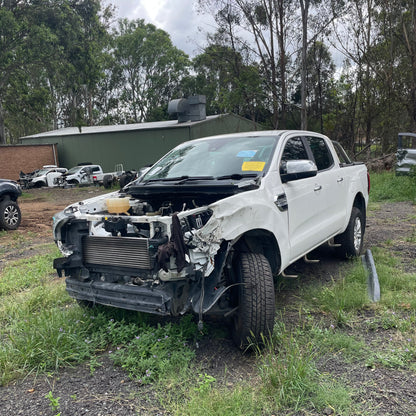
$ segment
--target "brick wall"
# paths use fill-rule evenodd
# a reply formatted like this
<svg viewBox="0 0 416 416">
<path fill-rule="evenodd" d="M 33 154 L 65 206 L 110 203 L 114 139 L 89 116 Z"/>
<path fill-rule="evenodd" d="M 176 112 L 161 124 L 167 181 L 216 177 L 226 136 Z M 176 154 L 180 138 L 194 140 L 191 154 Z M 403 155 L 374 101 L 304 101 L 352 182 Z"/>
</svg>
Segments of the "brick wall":
<svg viewBox="0 0 416 416">
<path fill-rule="evenodd" d="M 0 145 L 0 178 L 18 180 L 20 171 L 28 173 L 40 168 L 44 165 L 50 165 L 55 164 L 59 166 L 59 163 L 57 159 L 57 150 L 55 144 L 49 144 L 45 145 Z"/>
</svg>

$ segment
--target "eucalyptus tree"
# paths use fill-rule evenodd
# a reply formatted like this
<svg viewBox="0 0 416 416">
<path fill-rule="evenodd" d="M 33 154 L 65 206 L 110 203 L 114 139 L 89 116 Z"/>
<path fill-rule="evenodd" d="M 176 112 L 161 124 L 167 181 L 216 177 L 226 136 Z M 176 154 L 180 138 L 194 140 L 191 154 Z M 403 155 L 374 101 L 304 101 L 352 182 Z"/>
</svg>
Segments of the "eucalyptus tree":
<svg viewBox="0 0 416 416">
<path fill-rule="evenodd" d="M 195 80 L 194 93 L 201 93 L 207 96 L 207 114 L 217 114 L 231 112 L 250 119 L 256 122 L 263 121 L 263 115 L 266 110 L 264 106 L 265 96 L 262 86 L 262 79 L 257 66 L 244 63 L 243 56 L 238 52 L 227 46 L 219 44 L 212 44 L 205 48 L 203 53 L 197 56 L 193 60 L 193 64 L 195 75 Z"/>
<path fill-rule="evenodd" d="M 95 124 L 98 117 L 94 97 L 97 92 L 98 85 L 104 76 L 104 52 L 108 47 L 110 39 L 108 32 L 108 22 L 112 16 L 110 7 L 102 9 L 100 0 L 54 0 L 42 19 L 53 29 L 58 39 L 60 48 L 55 52 L 54 59 L 45 63 L 51 95 L 54 106 L 54 127 L 57 128 L 59 124 L 66 126 L 78 126 Z"/>
<path fill-rule="evenodd" d="M 337 46 L 351 62 L 356 80 L 355 89 L 357 108 L 355 112 L 354 127 L 351 132 L 355 142 L 363 137 L 368 142 L 375 137 L 381 139 L 383 153 L 392 152 L 396 144 L 397 132 L 402 129 L 414 129 L 416 125 L 416 46 L 415 5 L 413 1 L 390 0 L 349 0 L 347 12 L 337 19 L 335 33 L 338 37 Z"/>
<path fill-rule="evenodd" d="M 306 57 L 306 64 L 307 72 L 305 80 L 301 82 L 304 85 L 307 92 L 307 99 L 304 105 L 308 104 L 309 116 L 314 125 L 313 131 L 325 132 L 324 118 L 326 114 L 332 110 L 331 106 L 334 104 L 334 90 L 335 84 L 334 77 L 336 68 L 328 47 L 321 41 L 315 41 L 309 46 Z"/>
<path fill-rule="evenodd" d="M 120 67 L 122 75 L 123 85 L 120 94 L 121 105 L 127 122 L 138 122 L 149 121 L 157 108 L 166 107 L 168 102 L 174 95 L 179 93 L 182 78 L 187 75 L 190 63 L 188 57 L 184 52 L 173 46 L 169 34 L 151 24 L 146 24 L 142 19 L 131 21 L 125 19 L 119 21 L 119 27 L 115 34 L 115 44 L 114 55 Z"/>
<path fill-rule="evenodd" d="M 24 93 L 23 89 L 29 73 L 37 73 L 45 60 L 51 59 L 56 42 L 56 37 L 51 30 L 37 19 L 38 15 L 44 9 L 42 4 L 33 6 L 31 1 L 13 0 L 2 0 L 0 4 L 0 144 L 6 143 L 6 126 L 9 114 L 20 110 L 19 103 L 19 98 L 16 93 L 20 91 Z M 35 94 L 30 99 L 29 94 L 26 90 L 26 101 L 21 102 L 28 113 L 33 117 L 31 105 L 32 99 Z M 9 129 L 8 135 L 13 141 L 13 131 Z M 42 94 L 42 85 L 36 94 Z M 32 85 L 36 90 L 38 86 L 32 81 Z"/>
<path fill-rule="evenodd" d="M 285 127 L 288 109 L 287 107 L 289 86 L 288 88 L 291 59 L 294 53 L 293 47 L 294 37 L 294 32 L 297 28 L 295 13 L 295 0 L 199 0 L 200 9 L 206 13 L 213 13 L 219 27 L 228 28 L 224 23 L 224 13 L 233 16 L 232 24 L 228 30 L 233 30 L 239 35 L 231 37 L 234 41 L 236 50 L 245 49 L 251 51 L 252 62 L 257 65 L 262 76 L 263 87 L 266 94 L 273 128 Z"/>
</svg>

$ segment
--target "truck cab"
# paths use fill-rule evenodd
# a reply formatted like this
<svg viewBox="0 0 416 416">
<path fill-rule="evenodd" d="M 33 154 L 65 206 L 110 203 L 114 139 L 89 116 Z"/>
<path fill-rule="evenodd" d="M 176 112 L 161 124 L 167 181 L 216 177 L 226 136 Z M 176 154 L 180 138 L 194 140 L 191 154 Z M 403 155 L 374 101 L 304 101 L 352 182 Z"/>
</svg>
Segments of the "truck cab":
<svg viewBox="0 0 416 416">
<path fill-rule="evenodd" d="M 153 165 L 146 173 L 124 187 L 121 191 L 73 204 L 54 217 L 54 237 L 64 257 L 55 259 L 54 266 L 60 275 L 65 274 L 68 294 L 82 302 L 96 303 L 162 315 L 178 315 L 188 312 L 196 313 L 201 324 L 204 315 L 218 315 L 230 322 L 233 339 L 241 347 L 247 346 L 251 339 L 259 341 L 273 330 L 275 312 L 274 295 L 274 278 L 283 273 L 288 266 L 324 243 L 333 241 L 338 255 L 344 257 L 358 256 L 362 250 L 369 190 L 368 173 L 364 164 L 340 162 L 333 144 L 328 137 L 313 132 L 284 130 L 241 133 L 209 137 L 182 143 Z"/>
</svg>

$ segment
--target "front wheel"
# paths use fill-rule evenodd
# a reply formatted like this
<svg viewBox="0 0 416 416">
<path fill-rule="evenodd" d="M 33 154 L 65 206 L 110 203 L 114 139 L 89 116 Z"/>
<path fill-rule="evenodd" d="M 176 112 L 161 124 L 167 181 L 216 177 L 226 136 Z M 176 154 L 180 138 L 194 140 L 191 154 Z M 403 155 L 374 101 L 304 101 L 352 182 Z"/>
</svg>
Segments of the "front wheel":
<svg viewBox="0 0 416 416">
<path fill-rule="evenodd" d="M 345 231 L 341 234 L 335 237 L 335 243 L 340 244 L 340 246 L 336 248 L 338 254 L 342 257 L 356 257 L 360 255 L 363 247 L 363 242 L 365 227 L 365 223 L 363 213 L 357 207 L 353 207 L 351 213 L 350 219 L 347 227 Z"/>
<path fill-rule="evenodd" d="M 16 230 L 19 226 L 21 222 L 21 212 L 17 202 L 10 200 L 5 200 L 0 203 L 0 229 L 11 230 Z"/>
<path fill-rule="evenodd" d="M 241 348 L 247 347 L 252 342 L 261 342 L 264 337 L 268 337 L 273 331 L 275 312 L 275 297 L 273 279 L 270 264 L 264 255 L 256 253 L 241 253 L 237 260 L 236 269 L 236 276 L 238 284 L 234 293 L 234 302 L 237 303 L 238 309 L 232 323 L 232 334 L 234 342 Z"/>
</svg>

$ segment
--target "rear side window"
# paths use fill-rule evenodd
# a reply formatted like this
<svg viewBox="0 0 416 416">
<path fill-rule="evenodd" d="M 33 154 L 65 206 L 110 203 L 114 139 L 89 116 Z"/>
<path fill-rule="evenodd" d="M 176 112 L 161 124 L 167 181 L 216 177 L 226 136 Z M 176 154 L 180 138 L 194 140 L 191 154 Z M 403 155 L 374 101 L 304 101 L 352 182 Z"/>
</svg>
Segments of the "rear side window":
<svg viewBox="0 0 416 416">
<path fill-rule="evenodd" d="M 333 164 L 333 158 L 326 144 L 324 139 L 317 137 L 306 137 L 307 141 L 309 145 L 316 163 L 318 171 L 324 170 L 330 168 Z"/>
</svg>

